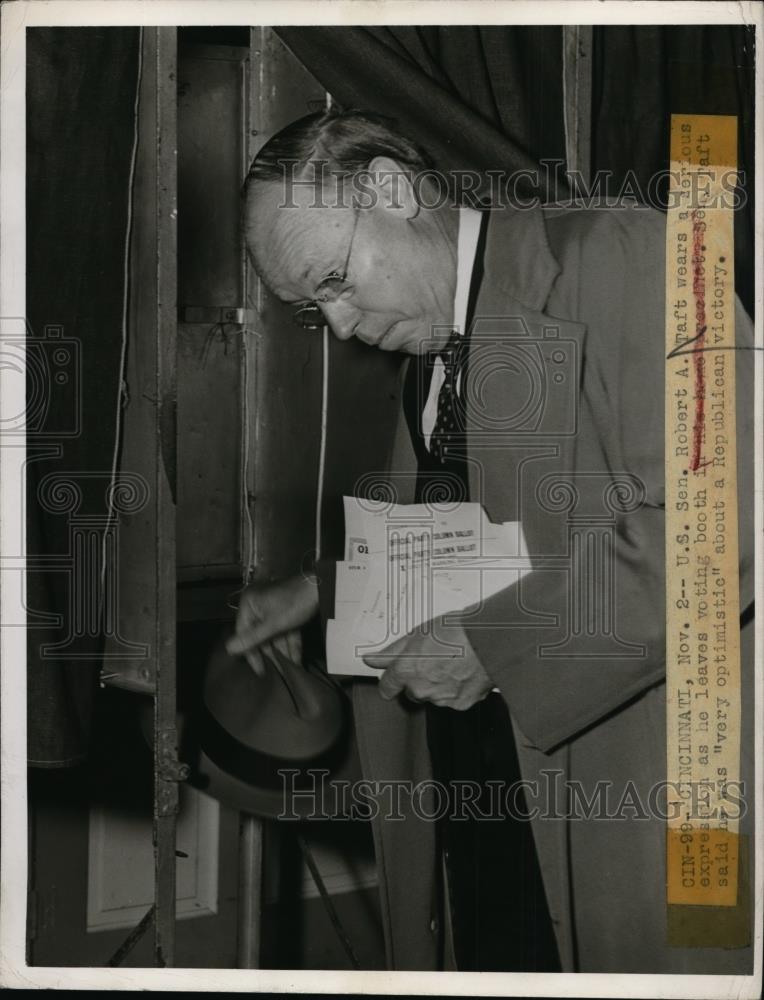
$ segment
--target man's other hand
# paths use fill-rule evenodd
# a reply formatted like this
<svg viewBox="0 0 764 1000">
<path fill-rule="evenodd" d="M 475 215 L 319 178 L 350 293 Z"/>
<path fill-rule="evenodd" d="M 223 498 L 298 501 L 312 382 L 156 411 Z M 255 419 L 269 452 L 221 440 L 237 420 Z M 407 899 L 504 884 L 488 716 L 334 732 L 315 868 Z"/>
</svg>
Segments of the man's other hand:
<svg viewBox="0 0 764 1000">
<path fill-rule="evenodd" d="M 388 701 L 402 692 L 411 700 L 459 710 L 466 710 L 485 698 L 494 686 L 471 646 L 463 629 L 458 624 L 443 626 L 443 619 L 435 619 L 392 643 L 381 652 L 362 657 L 368 666 L 384 670 L 379 683 L 379 692 Z"/>
<path fill-rule="evenodd" d="M 226 644 L 227 652 L 232 655 L 244 655 L 256 673 L 262 675 L 264 668 L 258 650 L 261 645 L 266 653 L 271 640 L 287 656 L 295 662 L 301 662 L 301 640 L 299 631 L 318 611 L 319 605 L 317 580 L 313 575 L 299 575 L 273 583 L 257 583 L 246 588 L 241 595 L 236 622 L 235 633 Z"/>
</svg>

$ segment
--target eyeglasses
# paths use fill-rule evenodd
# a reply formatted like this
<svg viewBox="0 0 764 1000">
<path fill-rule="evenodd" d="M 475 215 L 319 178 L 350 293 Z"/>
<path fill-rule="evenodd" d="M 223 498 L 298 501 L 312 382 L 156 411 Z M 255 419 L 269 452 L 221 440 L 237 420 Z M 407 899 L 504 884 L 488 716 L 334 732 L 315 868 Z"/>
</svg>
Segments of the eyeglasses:
<svg viewBox="0 0 764 1000">
<path fill-rule="evenodd" d="M 293 323 L 304 329 L 319 329 L 326 325 L 326 319 L 318 303 L 329 303 L 334 302 L 353 286 L 347 279 L 347 274 L 355 235 L 359 218 L 359 210 L 356 206 L 353 228 L 346 258 L 341 272 L 334 272 L 323 279 L 317 287 L 313 299 L 296 309 L 293 314 Z"/>
</svg>

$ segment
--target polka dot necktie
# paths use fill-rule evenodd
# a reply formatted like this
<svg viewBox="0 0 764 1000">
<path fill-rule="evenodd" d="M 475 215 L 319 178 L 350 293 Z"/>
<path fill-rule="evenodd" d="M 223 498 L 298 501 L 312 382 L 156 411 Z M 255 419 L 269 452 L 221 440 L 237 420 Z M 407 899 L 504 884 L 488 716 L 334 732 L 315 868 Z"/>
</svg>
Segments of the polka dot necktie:
<svg viewBox="0 0 764 1000">
<path fill-rule="evenodd" d="M 458 377 L 466 358 L 466 338 L 453 331 L 445 347 L 438 353 L 444 365 L 445 377 L 439 393 L 436 418 L 430 440 L 430 454 L 434 460 L 443 464 L 450 458 L 449 451 L 457 442 L 462 443 L 465 427 L 463 403 L 457 390 Z"/>
</svg>

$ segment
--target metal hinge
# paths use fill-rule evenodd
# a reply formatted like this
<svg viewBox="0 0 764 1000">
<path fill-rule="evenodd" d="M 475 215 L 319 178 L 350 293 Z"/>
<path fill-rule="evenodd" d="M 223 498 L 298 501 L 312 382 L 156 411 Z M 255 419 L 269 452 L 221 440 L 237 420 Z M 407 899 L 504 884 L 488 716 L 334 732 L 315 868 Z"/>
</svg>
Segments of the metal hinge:
<svg viewBox="0 0 764 1000">
<path fill-rule="evenodd" d="M 179 804 L 178 783 L 187 780 L 190 774 L 190 769 L 188 765 L 179 761 L 177 757 L 177 732 L 174 727 L 160 731 L 156 753 L 155 765 L 157 806 L 157 815 L 165 816 L 177 813 Z"/>
</svg>

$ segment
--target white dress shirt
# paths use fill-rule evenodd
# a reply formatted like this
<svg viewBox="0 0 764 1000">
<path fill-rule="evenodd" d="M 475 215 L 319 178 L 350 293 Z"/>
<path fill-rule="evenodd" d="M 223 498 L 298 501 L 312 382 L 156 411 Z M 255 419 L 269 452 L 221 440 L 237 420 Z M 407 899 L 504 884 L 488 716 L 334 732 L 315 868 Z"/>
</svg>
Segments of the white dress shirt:
<svg viewBox="0 0 764 1000">
<path fill-rule="evenodd" d="M 468 208 L 460 208 L 457 251 L 457 276 L 453 312 L 453 329 L 462 337 L 465 333 L 469 295 L 481 223 L 481 212 Z M 430 451 L 430 439 L 436 422 L 438 401 L 440 390 L 445 380 L 445 369 L 442 359 L 439 355 L 434 362 L 429 394 L 422 415 L 422 430 L 426 448 Z M 456 389 L 458 393 L 460 387 L 461 373 L 458 374 Z"/>
</svg>

